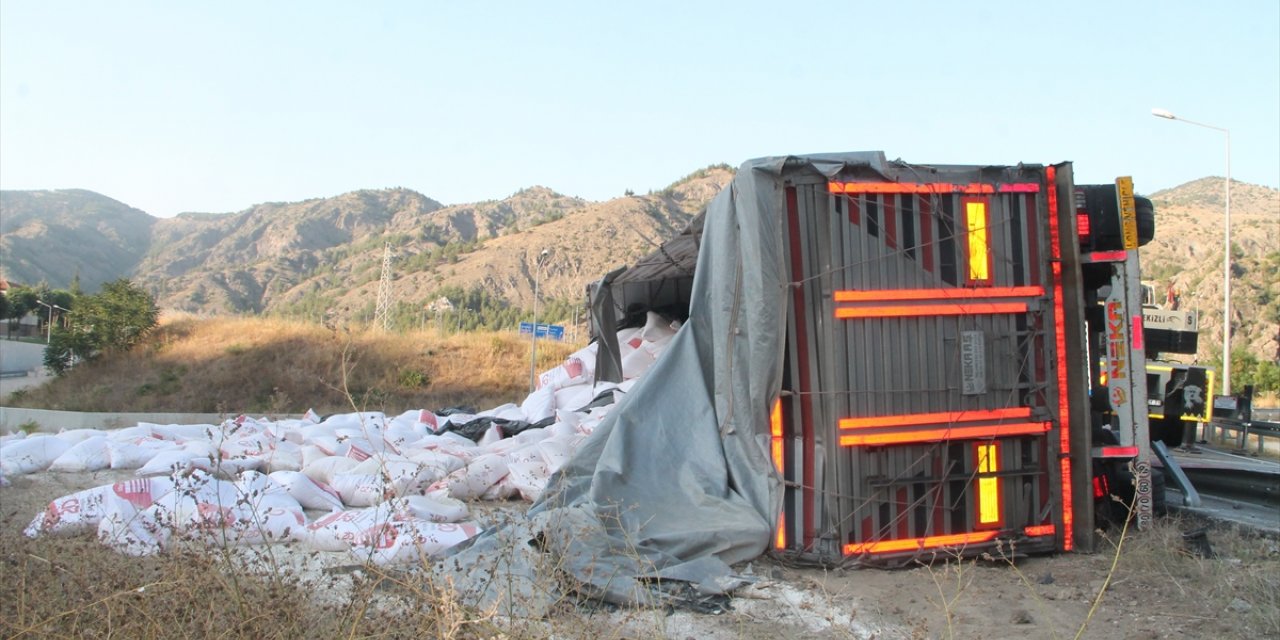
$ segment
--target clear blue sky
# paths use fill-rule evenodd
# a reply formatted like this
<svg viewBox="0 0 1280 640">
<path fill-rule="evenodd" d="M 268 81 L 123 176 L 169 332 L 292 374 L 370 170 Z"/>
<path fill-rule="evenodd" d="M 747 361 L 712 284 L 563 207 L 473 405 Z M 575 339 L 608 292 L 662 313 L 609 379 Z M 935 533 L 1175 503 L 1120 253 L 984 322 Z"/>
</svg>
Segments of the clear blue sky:
<svg viewBox="0 0 1280 640">
<path fill-rule="evenodd" d="M 11 189 L 88 188 L 162 217 L 184 211 L 233 212 L 260 202 L 301 200 L 365 188 L 407 186 L 447 204 L 501 198 L 533 184 L 596 200 L 659 188 L 702 166 L 769 155 L 875 149 L 917 163 L 1075 162 L 1078 181 L 1108 181 L 1127 173 L 1145 194 L 1225 171 L 1224 138 L 1220 133 L 1150 116 L 1153 106 L 1232 130 L 1232 177 L 1274 187 L 1280 184 L 1280 4 L 1274 0 L 1127 2 L 661 2 L 78 2 L 6 0 L 0 6 L 0 187 Z"/>
</svg>

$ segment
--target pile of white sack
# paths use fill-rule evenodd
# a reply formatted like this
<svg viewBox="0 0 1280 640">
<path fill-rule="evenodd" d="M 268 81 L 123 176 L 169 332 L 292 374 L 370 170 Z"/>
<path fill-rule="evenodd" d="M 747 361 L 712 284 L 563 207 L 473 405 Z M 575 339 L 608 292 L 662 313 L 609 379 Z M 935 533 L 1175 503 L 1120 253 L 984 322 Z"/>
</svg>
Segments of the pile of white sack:
<svg viewBox="0 0 1280 640">
<path fill-rule="evenodd" d="M 365 412 L 275 421 L 241 416 L 218 425 L 164 425 L 145 423 L 119 430 L 79 429 L 53 434 L 19 432 L 0 437 L 0 486 L 10 477 L 37 472 L 82 472 L 136 469 L 137 479 L 97 487 L 56 499 L 25 528 L 28 536 L 96 533 L 101 544 L 134 556 L 156 553 L 180 544 L 219 546 L 294 541 L 315 550 L 354 553 L 360 561 L 387 564 L 420 560 L 474 536 L 480 528 L 471 520 L 467 500 L 538 499 L 551 476 L 593 431 L 616 401 L 657 360 L 680 326 L 651 313 L 645 327 L 620 330 L 624 383 L 593 383 L 596 343 L 570 355 L 563 364 L 540 375 L 538 388 L 519 405 L 508 404 L 473 415 L 414 410 L 389 418 L 380 412 Z M 460 425 L 490 423 L 476 441 L 450 430 Z M 516 435 L 503 434 L 503 425 L 520 425 Z"/>
</svg>

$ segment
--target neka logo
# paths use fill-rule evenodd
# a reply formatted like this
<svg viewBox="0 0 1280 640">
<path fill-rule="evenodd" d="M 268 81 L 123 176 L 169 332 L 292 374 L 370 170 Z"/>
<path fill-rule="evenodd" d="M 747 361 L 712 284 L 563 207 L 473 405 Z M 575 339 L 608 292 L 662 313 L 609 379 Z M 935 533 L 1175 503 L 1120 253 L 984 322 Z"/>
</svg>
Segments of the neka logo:
<svg viewBox="0 0 1280 640">
<path fill-rule="evenodd" d="M 1109 301 L 1106 306 L 1108 355 L 1110 366 L 1109 376 L 1111 380 L 1125 379 L 1126 375 L 1127 346 L 1126 342 L 1125 319 L 1122 303 L 1118 301 Z"/>
</svg>

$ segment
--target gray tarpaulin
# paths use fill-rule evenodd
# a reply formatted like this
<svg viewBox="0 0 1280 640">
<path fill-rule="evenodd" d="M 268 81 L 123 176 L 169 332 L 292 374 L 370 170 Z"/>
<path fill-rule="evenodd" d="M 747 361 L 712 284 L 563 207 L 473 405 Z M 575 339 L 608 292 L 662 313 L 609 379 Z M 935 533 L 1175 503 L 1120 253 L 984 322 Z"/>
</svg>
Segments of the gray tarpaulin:
<svg viewBox="0 0 1280 640">
<path fill-rule="evenodd" d="M 884 160 L 879 152 L 759 159 L 743 163 L 732 183 L 709 204 L 697 260 L 688 319 L 662 357 L 599 426 L 568 463 L 552 477 L 542 500 L 530 509 L 528 519 L 486 533 L 436 567 L 478 605 L 540 614 L 562 595 L 550 587 L 571 584 L 575 590 L 613 602 L 639 604 L 655 603 L 654 578 L 685 581 L 704 593 L 721 593 L 738 585 L 728 565 L 753 559 L 767 549 L 781 505 L 781 485 L 769 456 L 769 404 L 780 390 L 788 293 L 782 173 L 834 176 L 839 171 L 878 171 Z"/>
</svg>

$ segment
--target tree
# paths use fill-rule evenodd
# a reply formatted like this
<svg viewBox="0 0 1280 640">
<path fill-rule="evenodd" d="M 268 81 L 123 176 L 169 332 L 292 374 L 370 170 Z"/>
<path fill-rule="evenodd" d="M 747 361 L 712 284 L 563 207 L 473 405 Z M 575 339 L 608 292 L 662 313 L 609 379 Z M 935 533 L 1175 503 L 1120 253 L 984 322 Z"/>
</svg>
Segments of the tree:
<svg viewBox="0 0 1280 640">
<path fill-rule="evenodd" d="M 53 332 L 49 345 L 45 353 L 45 365 L 56 374 L 61 375 L 79 360 L 90 360 L 104 353 L 126 350 L 135 345 L 158 324 L 159 313 L 152 296 L 141 287 L 123 278 L 104 284 L 100 293 L 80 297 L 68 316 L 70 328 Z"/>
<path fill-rule="evenodd" d="M 1244 348 L 1237 348 L 1232 350 L 1232 382 L 1233 390 L 1241 391 L 1244 385 L 1255 385 L 1255 392 L 1273 392 L 1280 391 L 1280 363 L 1262 360 Z"/>
<path fill-rule="evenodd" d="M 29 287 L 19 285 L 14 287 L 7 293 L 8 303 L 6 318 L 14 320 L 20 319 L 38 307 L 36 302 L 38 295 L 36 291 Z"/>
<path fill-rule="evenodd" d="M 18 285 L 11 288 L 7 293 L 3 319 L 9 321 L 9 328 L 11 332 L 16 330 L 19 321 L 38 306 L 36 302 L 38 296 L 35 290 L 29 287 Z"/>
</svg>

